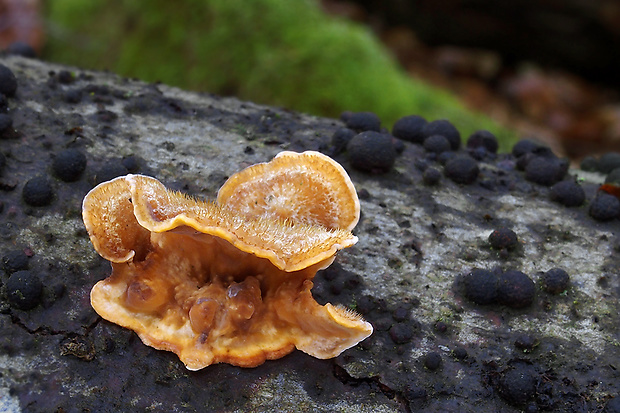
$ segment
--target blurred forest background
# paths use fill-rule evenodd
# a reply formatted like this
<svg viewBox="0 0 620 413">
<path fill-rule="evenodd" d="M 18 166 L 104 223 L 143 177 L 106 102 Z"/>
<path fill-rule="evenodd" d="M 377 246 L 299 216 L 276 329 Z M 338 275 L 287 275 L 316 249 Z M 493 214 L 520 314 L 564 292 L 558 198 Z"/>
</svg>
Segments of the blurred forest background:
<svg viewBox="0 0 620 413">
<path fill-rule="evenodd" d="M 377 112 L 386 128 L 403 115 L 418 114 L 430 120 L 448 118 L 458 127 L 465 138 L 476 129 L 489 129 L 497 135 L 506 151 L 518 137 L 535 137 L 576 160 L 588 154 L 620 149 L 620 62 L 620 3 L 615 0 L 542 0 L 464 1 L 453 0 L 187 0 L 175 2 L 160 0 L 0 0 L 0 47 L 14 53 L 29 54 L 28 44 L 39 58 L 90 69 L 108 70 L 130 77 L 269 104 L 335 118 L 344 110 Z"/>
</svg>

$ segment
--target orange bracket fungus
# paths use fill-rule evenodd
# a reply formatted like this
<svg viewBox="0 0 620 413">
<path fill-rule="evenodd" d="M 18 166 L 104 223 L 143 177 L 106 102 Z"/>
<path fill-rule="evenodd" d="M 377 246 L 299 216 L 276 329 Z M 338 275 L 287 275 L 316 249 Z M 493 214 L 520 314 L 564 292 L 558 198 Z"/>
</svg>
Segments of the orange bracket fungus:
<svg viewBox="0 0 620 413">
<path fill-rule="evenodd" d="M 311 296 L 312 280 L 317 271 L 331 265 L 337 251 L 355 244 L 358 238 L 350 232 L 359 219 L 359 200 L 347 172 L 332 159 L 317 152 L 282 152 L 270 162 L 254 165 L 230 177 L 219 191 L 216 203 L 204 202 L 167 189 L 156 179 L 140 175 L 128 175 L 102 183 L 89 192 L 83 202 L 83 219 L 96 251 L 112 264 L 112 274 L 95 285 L 91 292 L 91 303 L 96 312 L 105 319 L 135 331 L 146 345 L 176 353 L 189 370 L 195 370 L 220 362 L 246 367 L 258 366 L 268 359 L 280 358 L 297 348 L 317 358 L 332 358 L 372 334 L 372 326 L 356 313 L 342 306 L 320 305 Z"/>
</svg>

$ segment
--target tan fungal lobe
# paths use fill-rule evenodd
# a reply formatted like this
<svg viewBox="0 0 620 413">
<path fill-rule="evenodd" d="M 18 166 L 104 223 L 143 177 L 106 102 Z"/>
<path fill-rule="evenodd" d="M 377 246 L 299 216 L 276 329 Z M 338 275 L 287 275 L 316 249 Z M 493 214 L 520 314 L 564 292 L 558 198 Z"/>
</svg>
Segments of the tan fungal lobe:
<svg viewBox="0 0 620 413">
<path fill-rule="evenodd" d="M 370 335 L 373 327 L 356 313 L 343 307 L 317 304 L 310 292 L 314 274 L 332 263 L 338 250 L 352 245 L 358 240 L 350 231 L 359 219 L 359 201 L 349 177 L 339 164 L 318 152 L 283 152 L 270 162 L 253 166 L 232 176 L 219 191 L 217 203 L 204 202 L 167 189 L 156 179 L 139 175 L 128 175 L 97 185 L 83 200 L 83 220 L 97 253 L 112 263 L 112 275 L 94 286 L 91 293 L 92 307 L 105 319 L 136 331 L 144 343 L 156 348 L 175 352 L 188 369 L 196 370 L 220 361 L 244 367 L 256 366 L 268 359 L 279 358 L 297 348 L 318 358 L 334 357 Z"/>
</svg>

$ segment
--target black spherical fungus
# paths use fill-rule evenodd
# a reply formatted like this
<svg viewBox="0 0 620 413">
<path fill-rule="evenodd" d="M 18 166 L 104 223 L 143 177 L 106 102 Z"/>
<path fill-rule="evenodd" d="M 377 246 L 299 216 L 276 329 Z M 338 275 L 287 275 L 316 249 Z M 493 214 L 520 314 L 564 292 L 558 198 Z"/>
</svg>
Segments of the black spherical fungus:
<svg viewBox="0 0 620 413">
<path fill-rule="evenodd" d="M 6 290 L 9 303 L 14 307 L 23 310 L 29 310 L 37 306 L 40 302 L 43 286 L 38 276 L 26 270 L 14 272 L 6 282 Z"/>
<path fill-rule="evenodd" d="M 96 173 L 94 177 L 95 183 L 96 184 L 111 180 L 117 177 L 122 176 L 128 173 L 127 169 L 120 160 L 110 160 L 101 166 L 101 167 Z"/>
<path fill-rule="evenodd" d="M 620 168 L 620 153 L 616 152 L 610 152 L 602 155 L 598 162 L 598 170 L 603 173 L 606 174 L 610 173 L 613 169 Z"/>
<path fill-rule="evenodd" d="M 535 296 L 535 285 L 531 278 L 522 272 L 515 270 L 509 270 L 500 275 L 498 279 L 497 302 L 512 308 L 525 308 L 532 304 Z"/>
<path fill-rule="evenodd" d="M 447 138 L 442 135 L 433 135 L 428 137 L 424 141 L 423 146 L 426 151 L 432 153 L 439 154 L 443 152 L 451 150 L 451 145 Z"/>
<path fill-rule="evenodd" d="M 5 50 L 6 53 L 10 55 L 16 55 L 29 58 L 36 58 L 37 56 L 36 52 L 32 46 L 25 42 L 21 41 L 15 41 L 8 45 L 8 46 Z"/>
<path fill-rule="evenodd" d="M 524 363 L 515 363 L 515 365 L 503 372 L 499 385 L 499 394 L 510 404 L 516 406 L 523 406 L 535 396 L 536 388 L 536 375 L 532 367 Z"/>
<path fill-rule="evenodd" d="M 518 243 L 518 238 L 516 233 L 512 229 L 502 227 L 495 230 L 490 234 L 488 240 L 492 247 L 496 249 L 511 249 L 515 247 Z"/>
<path fill-rule="evenodd" d="M 2 268 L 7 274 L 11 274 L 17 271 L 24 270 L 28 269 L 28 256 L 21 250 L 13 250 L 8 252 L 3 256 L 2 261 Z"/>
<path fill-rule="evenodd" d="M 350 164 L 356 169 L 369 172 L 386 172 L 390 170 L 394 164 L 396 157 L 396 152 L 393 145 L 391 136 L 377 132 L 371 131 L 367 131 L 358 134 L 352 138 L 347 147 Z"/>
<path fill-rule="evenodd" d="M 565 180 L 557 183 L 552 186 L 550 192 L 551 201 L 552 200 L 568 207 L 574 207 L 581 206 L 585 201 L 585 192 L 579 184 L 571 180 Z"/>
<path fill-rule="evenodd" d="M 490 271 L 483 269 L 474 269 L 464 277 L 464 292 L 467 299 L 477 304 L 484 305 L 493 304 L 497 298 L 498 277 Z"/>
<path fill-rule="evenodd" d="M 126 169 L 129 173 L 135 173 L 139 171 L 140 169 L 140 164 L 138 159 L 139 158 L 134 155 L 131 155 L 124 157 L 121 162 L 121 163 Z"/>
<path fill-rule="evenodd" d="M 598 170 L 598 161 L 595 157 L 591 156 L 587 156 L 585 157 L 584 157 L 580 164 L 580 168 L 585 171 L 589 171 L 593 172 Z"/>
<path fill-rule="evenodd" d="M 479 168 L 477 162 L 469 156 L 465 155 L 457 155 L 447 161 L 444 168 L 444 174 L 453 181 L 460 184 L 471 184 L 476 181 L 479 173 Z"/>
<path fill-rule="evenodd" d="M 396 321 L 400 322 L 408 320 L 410 315 L 410 309 L 404 306 L 398 306 L 392 313 L 392 318 Z"/>
<path fill-rule="evenodd" d="M 5 154 L 0 153 L 0 176 L 1 176 L 6 165 L 6 159 L 4 155 Z"/>
<path fill-rule="evenodd" d="M 397 323 L 390 327 L 389 334 L 392 340 L 396 344 L 405 344 L 411 341 L 413 337 L 414 333 L 413 329 L 408 323 L 400 322 L 402 323 Z"/>
<path fill-rule="evenodd" d="M 415 115 L 411 115 L 400 118 L 394 125 L 392 129 L 392 135 L 405 141 L 421 144 L 424 140 L 424 136 L 421 131 L 428 122 L 423 117 Z"/>
<path fill-rule="evenodd" d="M 82 99 L 82 93 L 80 90 L 76 89 L 69 89 L 71 90 L 67 90 L 64 94 L 64 98 L 65 102 L 73 104 L 79 103 Z"/>
<path fill-rule="evenodd" d="M 57 154 L 52 163 L 52 168 L 55 175 L 60 179 L 66 182 L 71 182 L 79 180 L 86 167 L 87 159 L 85 155 L 80 151 L 76 149 L 65 149 Z"/>
<path fill-rule="evenodd" d="M 499 146 L 497 139 L 494 134 L 486 130 L 478 130 L 470 135 L 468 139 L 466 144 L 467 148 L 473 149 L 483 147 L 488 153 L 497 153 Z"/>
<path fill-rule="evenodd" d="M 441 365 L 442 360 L 441 355 L 437 352 L 428 352 L 423 358 L 423 363 L 425 368 L 432 371 L 437 370 Z"/>
<path fill-rule="evenodd" d="M 423 175 L 423 180 L 424 184 L 431 186 L 437 185 L 440 182 L 441 178 L 441 173 L 438 169 L 431 167 L 429 167 L 424 170 Z"/>
<path fill-rule="evenodd" d="M 563 179 L 568 169 L 568 162 L 565 160 L 559 159 L 552 157 L 536 156 L 528 162 L 525 168 L 525 177 L 528 181 L 536 183 L 540 185 L 550 186 Z"/>
<path fill-rule="evenodd" d="M 620 200 L 614 196 L 603 191 L 599 191 L 591 202 L 590 205 L 589 214 L 595 219 L 601 221 L 607 221 L 615 218 L 620 215 Z"/>
<path fill-rule="evenodd" d="M 620 185 L 620 167 L 614 169 L 606 176 L 605 183 L 615 184 L 616 185 Z"/>
<path fill-rule="evenodd" d="M 0 92 L 8 97 L 14 96 L 17 89 L 17 80 L 14 74 L 9 68 L 4 65 L 0 64 Z"/>
<path fill-rule="evenodd" d="M 346 128 L 338 128 L 332 136 L 331 142 L 333 154 L 336 155 L 341 153 L 346 150 L 348 144 L 355 135 L 355 133 L 352 129 Z"/>
<path fill-rule="evenodd" d="M 541 280 L 542 288 L 547 292 L 551 294 L 559 294 L 567 290 L 569 286 L 570 280 L 568 273 L 564 270 L 560 268 L 554 268 L 542 274 Z"/>
<path fill-rule="evenodd" d="M 452 350 L 452 355 L 455 359 L 459 360 L 463 360 L 467 359 L 468 355 L 468 353 L 466 349 L 462 347 L 456 347 L 456 348 Z"/>
<path fill-rule="evenodd" d="M 29 180 L 25 185 L 22 191 L 22 197 L 25 203 L 32 206 L 36 206 L 36 207 L 49 205 L 52 201 L 54 196 L 54 190 L 49 180 L 43 176 L 39 176 Z"/>
<path fill-rule="evenodd" d="M 437 162 L 438 162 L 442 165 L 446 165 L 448 161 L 449 161 L 458 155 L 453 151 L 446 151 L 444 152 L 443 152 L 437 156 Z"/>
<path fill-rule="evenodd" d="M 70 84 L 74 82 L 75 80 L 74 74 L 67 70 L 62 70 L 57 74 L 57 78 L 60 84 Z"/>
<path fill-rule="evenodd" d="M 357 112 L 350 114 L 345 122 L 348 128 L 358 132 L 371 131 L 380 132 L 381 128 L 381 122 L 379 117 L 375 114 L 371 112 Z"/>
<path fill-rule="evenodd" d="M 452 123 L 444 119 L 440 119 L 427 123 L 422 129 L 422 134 L 425 139 L 430 136 L 437 135 L 441 135 L 447 138 L 451 145 L 451 149 L 455 151 L 459 149 L 461 145 L 461 138 L 460 133 Z"/>
<path fill-rule="evenodd" d="M 513 156 L 518 158 L 526 154 L 534 151 L 542 145 L 532 140 L 528 139 L 521 139 L 513 146 L 512 151 Z"/>
</svg>

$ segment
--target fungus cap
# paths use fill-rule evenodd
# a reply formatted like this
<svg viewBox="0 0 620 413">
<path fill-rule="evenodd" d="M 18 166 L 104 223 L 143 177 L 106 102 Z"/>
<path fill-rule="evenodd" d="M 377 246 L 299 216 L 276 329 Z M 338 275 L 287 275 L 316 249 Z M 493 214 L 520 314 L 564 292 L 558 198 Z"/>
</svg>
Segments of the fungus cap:
<svg viewBox="0 0 620 413">
<path fill-rule="evenodd" d="M 217 362 L 225 362 L 245 367 L 257 366 L 267 359 L 279 358 L 296 348 L 319 358 L 333 357 L 372 334 L 372 326 L 355 313 L 340 306 L 320 305 L 311 296 L 312 280 L 317 271 L 331 265 L 338 250 L 352 245 L 358 240 L 350 231 L 359 218 L 359 202 L 352 184 L 342 167 L 327 157 L 313 152 L 298 154 L 286 152 L 269 163 L 254 166 L 232 176 L 219 193 L 218 203 L 204 202 L 167 189 L 156 179 L 139 175 L 128 175 L 97 185 L 85 198 L 83 204 L 83 220 L 97 253 L 112 263 L 112 275 L 96 284 L 91 293 L 91 304 L 103 318 L 136 331 L 144 343 L 156 348 L 175 352 L 189 369 L 195 370 Z M 256 210 L 252 212 L 251 203 L 239 204 L 239 194 L 245 192 L 254 195 Z M 278 203 L 258 201 L 271 198 L 275 193 L 279 198 Z M 293 213 L 282 207 L 287 204 L 293 206 Z M 318 205 L 305 205 L 298 197 Z M 329 183 L 341 187 L 334 190 Z"/>
<path fill-rule="evenodd" d="M 256 164 L 230 177 L 218 191 L 217 203 L 234 211 L 239 214 L 250 216 L 276 217 L 309 224 L 315 224 L 334 229 L 352 230 L 358 222 L 360 214 L 360 205 L 356 191 L 350 178 L 342 166 L 327 156 L 319 152 L 311 151 L 300 153 L 285 151 L 278 154 L 271 162 Z"/>
</svg>

